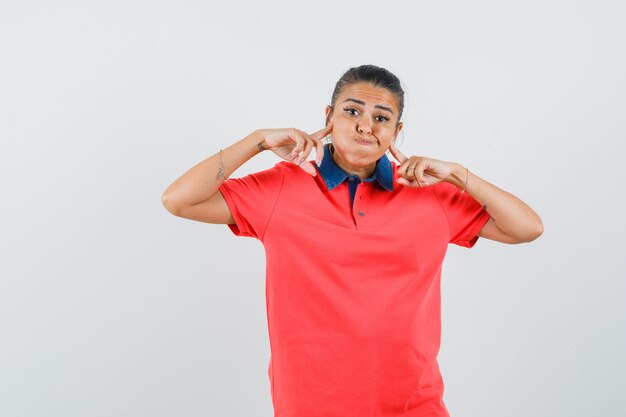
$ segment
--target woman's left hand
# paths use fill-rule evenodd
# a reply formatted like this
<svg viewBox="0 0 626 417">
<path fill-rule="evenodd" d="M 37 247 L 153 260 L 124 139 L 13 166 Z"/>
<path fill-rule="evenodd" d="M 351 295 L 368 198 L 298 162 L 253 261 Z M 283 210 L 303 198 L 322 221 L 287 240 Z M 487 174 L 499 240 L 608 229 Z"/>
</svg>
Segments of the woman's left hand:
<svg viewBox="0 0 626 417">
<path fill-rule="evenodd" d="M 402 164 L 398 167 L 397 172 L 400 177 L 397 181 L 405 186 L 418 187 L 430 186 L 447 179 L 451 174 L 455 163 L 442 161 L 425 157 L 415 156 L 408 157 L 403 154 L 391 143 L 389 150 L 394 157 Z"/>
</svg>

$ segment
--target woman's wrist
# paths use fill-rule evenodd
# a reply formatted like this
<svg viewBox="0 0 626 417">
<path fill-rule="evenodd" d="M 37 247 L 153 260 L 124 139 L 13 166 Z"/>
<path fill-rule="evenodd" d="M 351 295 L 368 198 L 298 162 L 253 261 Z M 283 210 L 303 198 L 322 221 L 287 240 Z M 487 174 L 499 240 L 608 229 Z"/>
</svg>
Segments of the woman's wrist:
<svg viewBox="0 0 626 417">
<path fill-rule="evenodd" d="M 265 143 L 264 130 L 262 129 L 258 129 L 254 131 L 249 135 L 249 136 L 251 140 L 254 144 L 259 153 L 265 150 L 268 150 L 269 148 L 266 142 Z"/>
<path fill-rule="evenodd" d="M 444 180 L 456 186 L 460 189 L 464 190 L 466 184 L 466 180 L 468 173 L 467 168 L 458 163 L 452 163 L 452 169 L 450 175 Z"/>
</svg>

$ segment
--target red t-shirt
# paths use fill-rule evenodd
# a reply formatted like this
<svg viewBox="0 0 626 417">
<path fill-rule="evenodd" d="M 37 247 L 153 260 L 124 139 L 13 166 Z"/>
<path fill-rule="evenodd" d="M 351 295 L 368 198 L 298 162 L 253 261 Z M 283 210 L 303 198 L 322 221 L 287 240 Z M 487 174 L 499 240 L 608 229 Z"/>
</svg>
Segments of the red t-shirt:
<svg viewBox="0 0 626 417">
<path fill-rule="evenodd" d="M 359 183 L 351 209 L 347 180 L 329 191 L 320 174 L 313 177 L 294 164 L 282 160 L 272 168 L 225 181 L 219 188 L 236 222 L 228 226 L 236 236 L 253 237 L 262 241 L 266 255 L 266 303 L 271 355 L 268 370 L 275 417 L 324 417 L 449 416 L 443 401 L 443 382 L 437 361 L 440 344 L 440 273 L 448 242 L 471 248 L 478 239 L 477 234 L 490 216 L 476 200 L 450 183 L 442 182 L 430 187 L 412 188 L 395 183 L 398 165 L 392 161 L 394 184 L 393 191 L 384 190 L 376 181 Z"/>
</svg>

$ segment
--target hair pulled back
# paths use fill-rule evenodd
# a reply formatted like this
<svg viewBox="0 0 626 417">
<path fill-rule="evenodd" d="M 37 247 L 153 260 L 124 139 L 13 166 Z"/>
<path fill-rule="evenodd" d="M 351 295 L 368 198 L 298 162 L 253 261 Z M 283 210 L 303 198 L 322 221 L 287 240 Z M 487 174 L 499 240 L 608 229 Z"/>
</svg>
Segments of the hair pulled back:
<svg viewBox="0 0 626 417">
<path fill-rule="evenodd" d="M 404 91 L 401 86 L 400 81 L 397 76 L 386 69 L 375 65 L 366 64 L 348 69 L 340 78 L 336 84 L 333 92 L 330 105 L 331 109 L 329 116 L 334 112 L 335 103 L 343 88 L 347 85 L 363 82 L 367 82 L 376 87 L 381 87 L 390 91 L 396 98 L 398 102 L 398 109 L 399 113 L 396 123 L 397 126 L 401 118 L 404 106 Z M 326 121 L 328 124 L 328 117 Z"/>
</svg>

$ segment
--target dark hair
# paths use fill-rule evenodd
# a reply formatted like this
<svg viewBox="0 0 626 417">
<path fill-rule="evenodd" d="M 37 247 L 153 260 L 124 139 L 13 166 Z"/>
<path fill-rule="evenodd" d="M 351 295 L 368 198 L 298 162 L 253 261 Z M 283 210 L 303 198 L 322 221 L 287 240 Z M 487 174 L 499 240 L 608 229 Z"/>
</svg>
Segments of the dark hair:
<svg viewBox="0 0 626 417">
<path fill-rule="evenodd" d="M 400 81 L 393 73 L 384 68 L 373 65 L 363 65 L 356 67 L 352 67 L 343 74 L 336 84 L 331 99 L 331 115 L 334 111 L 335 101 L 340 94 L 344 86 L 361 82 L 368 82 L 377 87 L 385 88 L 395 95 L 398 102 L 399 112 L 396 126 L 400 121 L 404 106 L 404 92 L 401 86 Z"/>
</svg>

